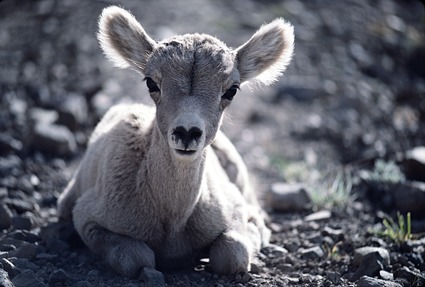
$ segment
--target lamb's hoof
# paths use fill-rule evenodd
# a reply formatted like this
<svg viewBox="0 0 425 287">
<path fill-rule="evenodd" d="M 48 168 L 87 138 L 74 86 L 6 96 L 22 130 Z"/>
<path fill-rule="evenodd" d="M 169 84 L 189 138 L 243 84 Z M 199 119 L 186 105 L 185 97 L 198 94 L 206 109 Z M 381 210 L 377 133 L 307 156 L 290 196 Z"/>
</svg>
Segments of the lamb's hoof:
<svg viewBox="0 0 425 287">
<path fill-rule="evenodd" d="M 112 268 L 123 276 L 131 278 L 137 278 L 141 272 L 144 267 L 155 268 L 155 259 L 153 251 L 148 247 L 145 243 L 130 239 L 114 247 L 110 252 L 106 259 Z"/>
<path fill-rule="evenodd" d="M 218 238 L 216 240 L 211 247 L 210 252 L 210 267 L 213 272 L 219 274 L 230 274 L 243 273 L 249 271 L 250 258 L 249 245 L 244 237 L 240 234 L 234 231 L 230 231 L 223 234 Z"/>
<path fill-rule="evenodd" d="M 138 279 L 143 282 L 149 284 L 149 286 L 158 286 L 165 285 L 165 281 L 163 273 L 155 269 L 147 267 L 144 267 L 140 273 Z"/>
</svg>

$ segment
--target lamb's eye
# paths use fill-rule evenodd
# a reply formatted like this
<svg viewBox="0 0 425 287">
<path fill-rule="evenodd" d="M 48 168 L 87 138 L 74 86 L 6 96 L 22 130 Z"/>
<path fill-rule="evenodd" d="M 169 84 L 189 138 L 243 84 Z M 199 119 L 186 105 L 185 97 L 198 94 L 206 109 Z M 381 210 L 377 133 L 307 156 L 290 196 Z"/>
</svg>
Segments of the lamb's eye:
<svg viewBox="0 0 425 287">
<path fill-rule="evenodd" d="M 237 91 L 239 87 L 236 85 L 234 85 L 230 88 L 223 94 L 222 99 L 225 99 L 231 101 L 237 92 Z"/>
<path fill-rule="evenodd" d="M 156 83 L 149 77 L 146 77 L 145 79 L 147 87 L 148 87 L 150 93 L 159 92 L 160 90 Z"/>
</svg>

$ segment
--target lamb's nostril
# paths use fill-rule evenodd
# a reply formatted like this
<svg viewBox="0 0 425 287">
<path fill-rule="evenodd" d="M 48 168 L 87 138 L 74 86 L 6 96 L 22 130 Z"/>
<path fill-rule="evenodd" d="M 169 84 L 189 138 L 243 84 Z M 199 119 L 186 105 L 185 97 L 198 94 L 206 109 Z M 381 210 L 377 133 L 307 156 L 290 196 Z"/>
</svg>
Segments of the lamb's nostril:
<svg viewBox="0 0 425 287">
<path fill-rule="evenodd" d="M 172 134 L 175 138 L 176 142 L 181 141 L 184 146 L 185 149 L 187 149 L 193 140 L 197 142 L 201 137 L 203 133 L 203 131 L 197 127 L 193 127 L 188 130 L 190 131 L 187 131 L 185 127 L 181 126 L 179 126 L 174 129 Z"/>
<path fill-rule="evenodd" d="M 203 133 L 202 130 L 196 127 L 193 127 L 189 130 L 188 135 L 189 139 L 192 140 L 197 140 L 201 137 Z"/>
</svg>

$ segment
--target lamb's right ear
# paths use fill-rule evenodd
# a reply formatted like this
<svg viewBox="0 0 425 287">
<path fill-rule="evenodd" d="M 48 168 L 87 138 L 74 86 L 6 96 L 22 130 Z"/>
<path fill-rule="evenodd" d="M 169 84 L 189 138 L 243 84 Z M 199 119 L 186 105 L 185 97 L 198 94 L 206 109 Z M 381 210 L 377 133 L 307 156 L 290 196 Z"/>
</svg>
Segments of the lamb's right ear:
<svg viewBox="0 0 425 287">
<path fill-rule="evenodd" d="M 111 6 L 104 9 L 99 20 L 99 26 L 98 39 L 102 49 L 109 60 L 117 67 L 124 68 L 131 67 L 141 72 L 143 72 L 148 56 L 153 50 L 156 44 L 154 40 L 148 36 L 143 28 L 131 13 L 125 10 L 116 6 Z"/>
</svg>

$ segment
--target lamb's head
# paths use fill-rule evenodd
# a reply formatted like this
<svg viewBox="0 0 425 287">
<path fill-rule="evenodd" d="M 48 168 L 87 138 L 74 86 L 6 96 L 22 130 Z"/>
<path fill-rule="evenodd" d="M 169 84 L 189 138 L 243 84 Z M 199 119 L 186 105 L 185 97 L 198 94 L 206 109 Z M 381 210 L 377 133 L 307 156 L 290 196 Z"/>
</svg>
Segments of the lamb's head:
<svg viewBox="0 0 425 287">
<path fill-rule="evenodd" d="M 217 39 L 208 35 L 192 34 L 177 36 L 158 42 L 149 37 L 142 27 L 130 13 L 120 8 L 113 6 L 105 9 L 100 17 L 98 37 L 105 55 L 117 66 L 123 68 L 129 67 L 143 74 L 151 96 L 156 105 L 157 123 L 163 137 L 167 142 L 176 158 L 187 161 L 199 158 L 204 148 L 212 142 L 220 126 L 224 109 L 228 106 L 242 83 L 252 80 L 256 80 L 266 85 L 275 81 L 281 74 L 289 63 L 292 55 L 294 38 L 292 26 L 280 19 L 263 26 L 244 44 L 236 49 L 231 49 Z"/>
</svg>

